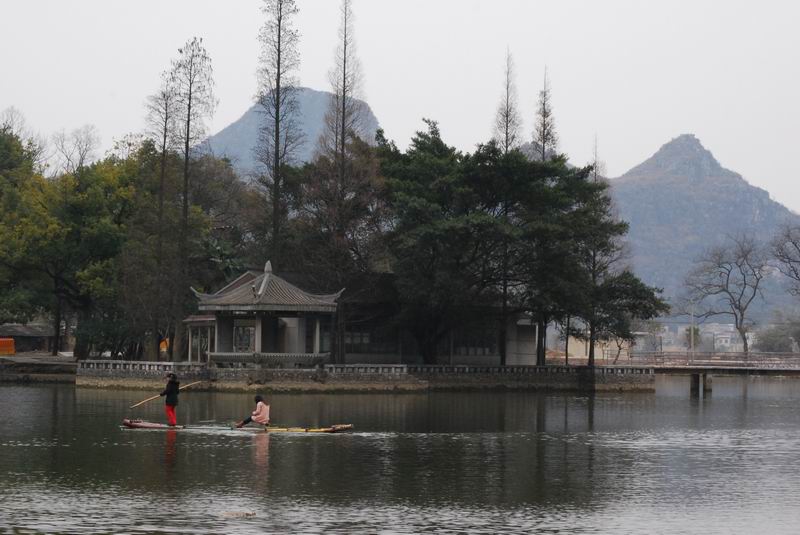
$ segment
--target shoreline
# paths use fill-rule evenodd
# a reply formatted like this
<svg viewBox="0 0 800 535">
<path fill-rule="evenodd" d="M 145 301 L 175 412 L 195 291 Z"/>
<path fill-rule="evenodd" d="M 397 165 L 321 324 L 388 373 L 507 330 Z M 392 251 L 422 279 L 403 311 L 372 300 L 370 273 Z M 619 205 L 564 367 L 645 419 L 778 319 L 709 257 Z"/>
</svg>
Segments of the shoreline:
<svg viewBox="0 0 800 535">
<path fill-rule="evenodd" d="M 338 365 L 327 365 L 314 369 L 236 368 L 220 368 L 180 363 L 148 363 L 85 361 L 79 365 L 75 384 L 80 387 L 153 389 L 161 386 L 167 372 L 176 372 L 181 382 L 206 381 L 202 388 L 211 391 L 236 392 L 396 392 L 505 390 L 598 392 L 602 391 L 638 391 L 651 392 L 655 390 L 655 374 L 653 368 L 610 367 L 520 366 L 504 366 Z"/>
<path fill-rule="evenodd" d="M 409 393 L 432 392 L 501 392 L 524 391 L 559 392 L 653 392 L 655 388 L 649 385 L 631 385 L 626 387 L 600 388 L 574 388 L 557 385 L 548 386 L 540 385 L 485 383 L 487 384 L 465 383 L 436 384 L 401 382 L 390 384 L 378 382 L 371 382 L 319 384 L 283 382 L 259 383 L 229 382 L 208 382 L 210 384 L 191 388 L 203 392 L 258 393 L 272 394 L 283 393 L 307 394 L 326 393 Z M 163 388 L 163 381 L 131 380 L 107 381 L 93 381 L 79 380 L 74 385 L 79 388 L 106 390 L 115 389 L 150 391 Z"/>
<path fill-rule="evenodd" d="M 0 383 L 31 384 L 70 383 L 80 388 L 150 390 L 162 388 L 166 373 L 175 372 L 184 384 L 193 381 L 205 381 L 196 390 L 226 392 L 306 393 L 388 393 L 450 391 L 494 391 L 655 392 L 655 373 L 652 367 L 607 366 L 596 367 L 552 365 L 539 367 L 530 366 L 370 365 L 327 365 L 316 368 L 295 369 L 230 367 L 226 368 L 210 367 L 199 363 L 95 360 L 76 361 L 71 359 L 39 355 L 0 359 Z"/>
</svg>

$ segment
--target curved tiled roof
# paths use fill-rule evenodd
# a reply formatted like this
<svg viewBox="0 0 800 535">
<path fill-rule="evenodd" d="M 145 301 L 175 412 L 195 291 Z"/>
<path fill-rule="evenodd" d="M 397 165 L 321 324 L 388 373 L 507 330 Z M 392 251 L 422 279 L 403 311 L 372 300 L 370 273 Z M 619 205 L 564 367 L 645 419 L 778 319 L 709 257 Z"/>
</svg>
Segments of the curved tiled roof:
<svg viewBox="0 0 800 535">
<path fill-rule="evenodd" d="M 337 306 L 336 302 L 342 292 L 334 294 L 322 295 L 308 293 L 271 272 L 271 264 L 267 262 L 264 273 L 254 278 L 251 284 L 242 284 L 226 288 L 214 294 L 195 293 L 199 300 L 199 311 L 291 311 L 334 312 Z"/>
</svg>

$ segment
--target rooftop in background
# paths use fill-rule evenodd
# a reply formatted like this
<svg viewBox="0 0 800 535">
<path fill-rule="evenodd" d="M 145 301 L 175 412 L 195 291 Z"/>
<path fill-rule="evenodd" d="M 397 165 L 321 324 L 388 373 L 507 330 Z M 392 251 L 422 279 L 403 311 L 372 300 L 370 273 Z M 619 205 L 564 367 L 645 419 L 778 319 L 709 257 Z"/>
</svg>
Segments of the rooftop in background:
<svg viewBox="0 0 800 535">
<path fill-rule="evenodd" d="M 50 337 L 54 336 L 54 333 L 52 325 L 37 323 L 30 323 L 28 324 L 4 324 L 0 325 L 0 337 L 30 337 L 34 338 Z"/>
</svg>

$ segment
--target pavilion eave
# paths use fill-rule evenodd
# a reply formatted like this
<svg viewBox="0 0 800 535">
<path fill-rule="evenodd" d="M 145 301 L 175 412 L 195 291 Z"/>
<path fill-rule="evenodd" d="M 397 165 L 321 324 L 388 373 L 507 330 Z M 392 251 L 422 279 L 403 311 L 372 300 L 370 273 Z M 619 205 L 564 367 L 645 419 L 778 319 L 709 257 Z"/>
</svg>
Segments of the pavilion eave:
<svg viewBox="0 0 800 535">
<path fill-rule="evenodd" d="M 233 304 L 225 305 L 199 304 L 199 310 L 205 312 L 259 312 L 307 312 L 330 313 L 336 312 L 336 305 L 310 305 L 288 304 L 284 305 L 272 304 Z"/>
</svg>

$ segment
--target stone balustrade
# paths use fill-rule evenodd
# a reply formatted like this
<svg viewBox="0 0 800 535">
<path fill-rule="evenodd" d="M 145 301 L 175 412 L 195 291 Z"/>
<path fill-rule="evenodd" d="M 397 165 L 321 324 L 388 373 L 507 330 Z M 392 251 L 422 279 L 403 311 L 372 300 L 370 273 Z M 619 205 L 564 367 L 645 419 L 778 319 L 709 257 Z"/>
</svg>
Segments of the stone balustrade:
<svg viewBox="0 0 800 535">
<path fill-rule="evenodd" d="M 90 377 L 125 377 L 148 378 L 162 378 L 168 373 L 175 373 L 180 378 L 191 378 L 204 379 L 208 377 L 208 366 L 202 363 L 170 362 L 103 360 L 82 360 L 77 363 L 77 374 Z"/>
<path fill-rule="evenodd" d="M 209 355 L 210 360 L 213 364 L 225 366 L 246 365 L 254 364 L 259 366 L 277 368 L 292 368 L 313 367 L 324 364 L 330 360 L 330 353 L 266 353 L 262 352 L 256 353 L 211 352 Z"/>
<path fill-rule="evenodd" d="M 193 380 L 209 380 L 203 388 L 218 390 L 310 391 L 457 390 L 495 388 L 592 391 L 597 390 L 655 390 L 654 368 L 624 366 L 595 368 L 560 366 L 504 366 L 372 364 L 331 364 L 308 367 L 308 354 L 287 355 L 300 358 L 301 363 L 306 365 L 288 366 L 286 358 L 281 361 L 279 366 L 252 367 L 239 360 L 219 365 L 220 353 L 210 364 L 103 360 L 81 361 L 78 366 L 77 383 L 85 386 L 150 388 L 161 383 L 165 374 L 174 371 L 182 382 Z"/>
</svg>

